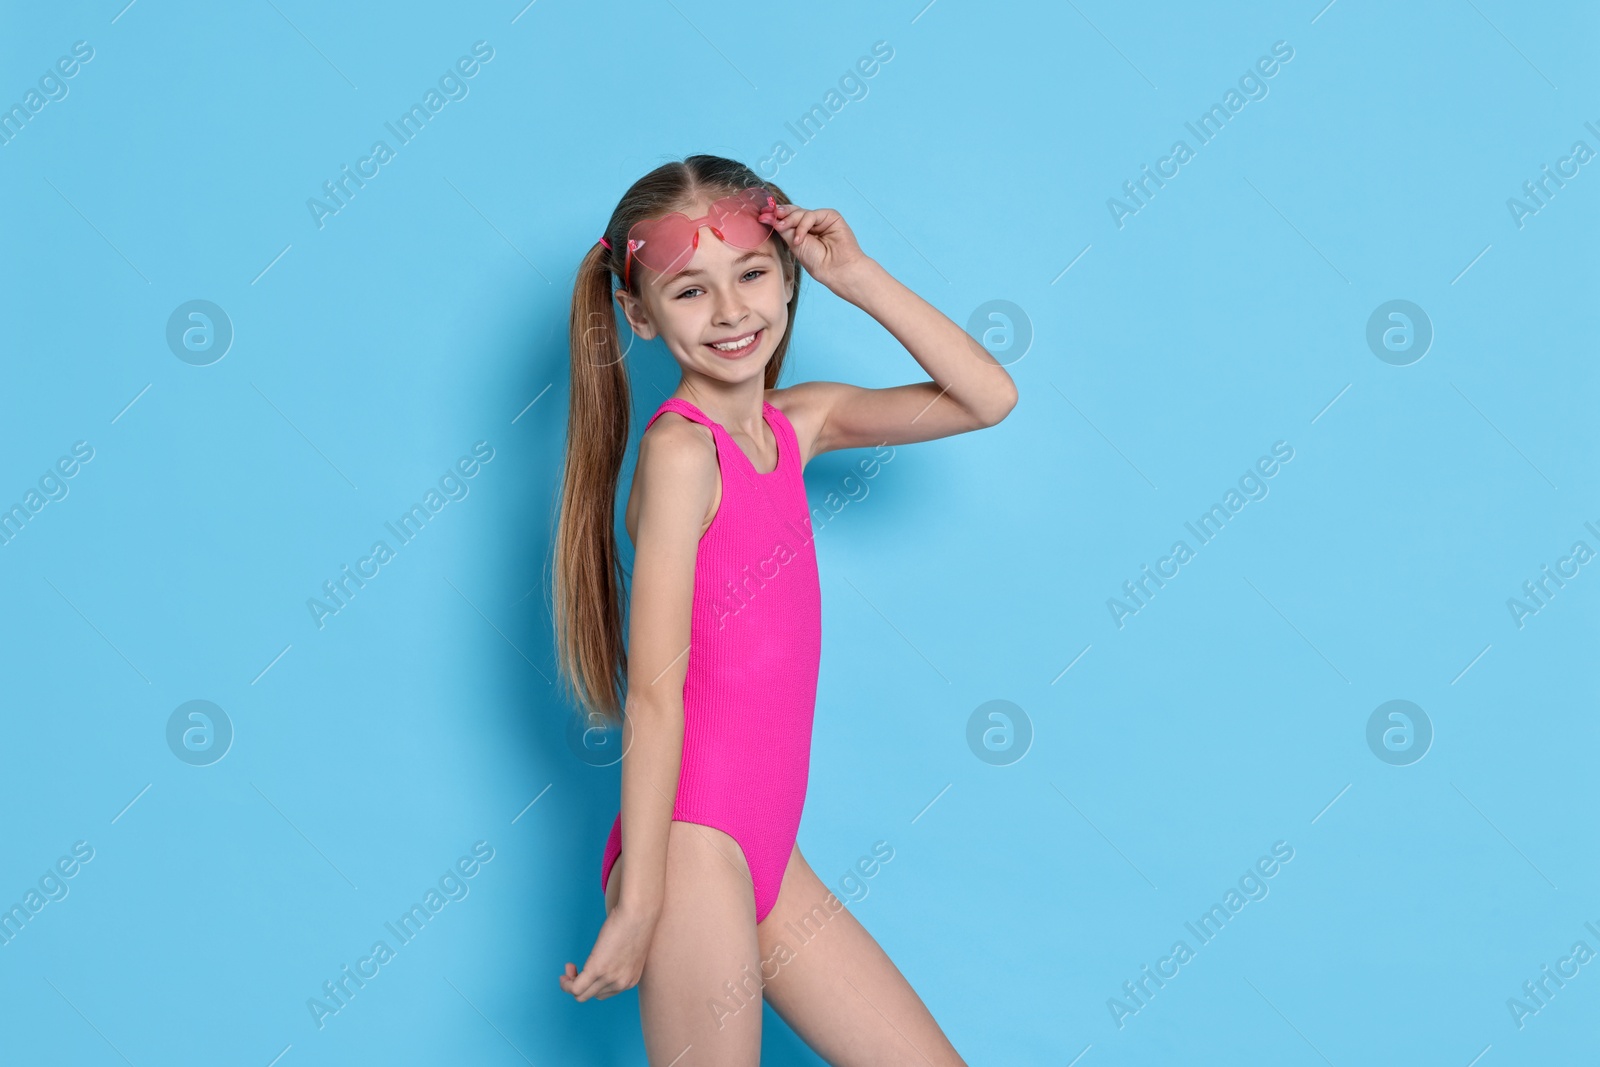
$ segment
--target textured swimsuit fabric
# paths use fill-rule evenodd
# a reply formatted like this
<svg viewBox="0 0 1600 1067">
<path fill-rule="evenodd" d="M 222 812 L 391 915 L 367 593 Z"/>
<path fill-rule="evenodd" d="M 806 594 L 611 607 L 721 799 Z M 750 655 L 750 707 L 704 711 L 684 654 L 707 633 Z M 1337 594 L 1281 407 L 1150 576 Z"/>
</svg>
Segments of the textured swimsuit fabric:
<svg viewBox="0 0 1600 1067">
<path fill-rule="evenodd" d="M 806 794 L 821 642 L 820 588 L 796 433 L 781 411 L 764 401 L 763 413 L 778 442 L 779 462 L 770 473 L 760 473 L 727 431 L 686 400 L 670 397 L 652 416 L 645 429 L 664 411 L 674 411 L 709 428 L 715 440 L 723 492 L 712 521 L 699 542 L 695 566 L 690 645 L 683 691 L 684 732 L 679 784 L 672 819 L 713 827 L 729 834 L 741 846 L 751 871 L 757 923 L 764 920 L 774 903 L 795 839 Z M 602 890 L 621 849 L 620 811 L 606 841 L 601 872 Z"/>
</svg>

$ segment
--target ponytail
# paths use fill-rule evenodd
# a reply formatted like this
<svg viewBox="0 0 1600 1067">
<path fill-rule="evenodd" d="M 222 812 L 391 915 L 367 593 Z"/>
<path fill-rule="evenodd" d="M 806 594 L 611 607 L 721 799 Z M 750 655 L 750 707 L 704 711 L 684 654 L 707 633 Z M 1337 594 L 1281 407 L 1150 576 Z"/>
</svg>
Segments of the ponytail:
<svg viewBox="0 0 1600 1067">
<path fill-rule="evenodd" d="M 553 613 L 559 668 L 569 697 L 613 723 L 621 724 L 626 672 L 623 621 L 624 578 L 615 538 L 615 495 L 629 436 L 630 390 L 612 305 L 610 251 L 596 241 L 578 268 L 569 331 L 571 383 L 559 519 L 554 540 Z"/>
</svg>

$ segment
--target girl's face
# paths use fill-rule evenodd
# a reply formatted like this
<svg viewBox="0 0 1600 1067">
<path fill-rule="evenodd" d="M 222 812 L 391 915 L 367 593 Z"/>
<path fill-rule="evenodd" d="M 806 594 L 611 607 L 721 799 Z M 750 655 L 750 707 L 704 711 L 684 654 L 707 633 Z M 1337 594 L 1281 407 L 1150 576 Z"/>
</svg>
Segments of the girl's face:
<svg viewBox="0 0 1600 1067">
<path fill-rule="evenodd" d="M 682 369 L 729 382 L 760 376 L 786 331 L 793 283 L 785 277 L 773 243 L 782 239 L 774 234 L 760 248 L 748 251 L 726 244 L 705 226 L 699 231 L 700 241 L 688 263 L 674 275 L 662 275 L 643 267 L 635 256 L 632 267 L 640 281 L 641 299 L 619 288 L 615 293 L 633 330 L 641 339 L 648 340 L 659 334 Z M 704 197 L 682 210 L 691 218 L 707 213 L 711 200 Z"/>
</svg>

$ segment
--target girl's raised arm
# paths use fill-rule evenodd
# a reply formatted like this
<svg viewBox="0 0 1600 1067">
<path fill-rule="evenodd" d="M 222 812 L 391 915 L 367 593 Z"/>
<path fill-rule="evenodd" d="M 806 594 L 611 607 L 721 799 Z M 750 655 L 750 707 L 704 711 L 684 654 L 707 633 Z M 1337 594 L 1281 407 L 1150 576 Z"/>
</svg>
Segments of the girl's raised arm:
<svg viewBox="0 0 1600 1067">
<path fill-rule="evenodd" d="M 806 270 L 840 297 L 860 307 L 888 330 L 926 371 L 932 381 L 874 390 L 839 382 L 813 381 L 791 387 L 790 395 L 810 409 L 809 415 L 819 426 L 812 455 L 829 450 L 923 441 L 995 425 L 1014 408 L 1018 395 L 1014 380 L 989 352 L 958 325 L 888 273 L 880 264 L 863 253 L 841 215 L 834 209 L 802 209 L 792 205 L 778 205 L 774 228 L 786 240 Z"/>
</svg>

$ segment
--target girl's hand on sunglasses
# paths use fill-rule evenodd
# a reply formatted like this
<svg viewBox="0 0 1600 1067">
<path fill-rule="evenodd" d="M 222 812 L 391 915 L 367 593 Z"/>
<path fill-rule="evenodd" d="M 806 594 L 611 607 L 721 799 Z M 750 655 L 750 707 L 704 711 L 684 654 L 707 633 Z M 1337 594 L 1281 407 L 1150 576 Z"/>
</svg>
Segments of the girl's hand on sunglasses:
<svg viewBox="0 0 1600 1067">
<path fill-rule="evenodd" d="M 841 283 L 860 267 L 870 262 L 839 212 L 830 208 L 804 209 L 792 204 L 778 204 L 775 209 L 762 208 L 759 219 L 773 228 L 789 246 L 803 268 L 820 282 L 837 292 Z"/>
</svg>

